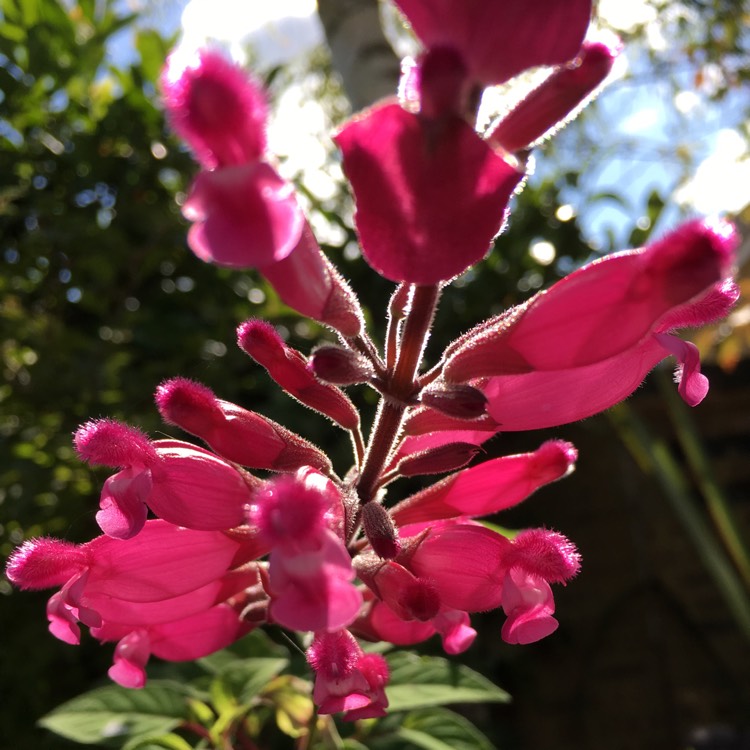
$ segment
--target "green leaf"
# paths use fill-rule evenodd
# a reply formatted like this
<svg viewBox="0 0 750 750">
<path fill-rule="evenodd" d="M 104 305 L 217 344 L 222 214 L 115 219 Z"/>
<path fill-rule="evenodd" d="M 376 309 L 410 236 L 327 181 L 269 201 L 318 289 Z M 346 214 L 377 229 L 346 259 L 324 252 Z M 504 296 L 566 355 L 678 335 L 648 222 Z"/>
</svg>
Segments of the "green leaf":
<svg viewBox="0 0 750 750">
<path fill-rule="evenodd" d="M 275 643 L 262 630 L 255 630 L 229 647 L 197 661 L 200 666 L 210 673 L 217 674 L 241 660 L 251 657 L 263 658 L 268 657 L 274 657 L 285 658 L 289 653 L 282 647 Z"/>
<path fill-rule="evenodd" d="M 189 718 L 187 700 L 189 689 L 177 683 L 153 681 L 141 690 L 128 689 L 117 686 L 108 686 L 86 693 L 67 702 L 40 719 L 39 725 L 70 740 L 83 744 L 112 744 L 125 737 L 141 737 L 169 732 Z"/>
<path fill-rule="evenodd" d="M 496 750 L 489 739 L 465 718 L 443 708 L 435 708 L 410 713 L 405 716 L 401 725 L 381 737 L 371 735 L 368 739 L 368 747 L 372 750 L 402 750 L 406 748 L 421 748 L 425 750 Z"/>
<path fill-rule="evenodd" d="M 155 83 L 159 78 L 165 60 L 169 51 L 167 41 L 156 31 L 149 29 L 138 30 L 135 41 L 136 48 L 141 58 L 141 67 L 145 75 L 148 80 Z"/>
<path fill-rule="evenodd" d="M 4 23 L 0 23 L 0 36 L 10 41 L 19 43 L 25 41 L 26 37 L 26 30 L 22 27 L 6 22 Z"/>
<path fill-rule="evenodd" d="M 226 667 L 217 677 L 217 681 L 221 683 L 223 693 L 233 696 L 238 704 L 246 704 L 254 697 L 275 677 L 288 666 L 288 660 L 281 658 L 252 658 L 239 661 Z"/>
<path fill-rule="evenodd" d="M 391 674 L 390 683 L 386 691 L 389 701 L 389 711 L 403 711 L 412 709 L 457 703 L 508 702 L 511 696 L 481 675 L 465 666 L 437 657 L 418 656 L 407 652 L 399 652 L 388 658 Z"/>
<path fill-rule="evenodd" d="M 28 29 L 31 29 L 37 22 L 39 18 L 39 13 L 38 0 L 21 0 L 20 4 L 22 12 L 23 22 Z"/>
</svg>

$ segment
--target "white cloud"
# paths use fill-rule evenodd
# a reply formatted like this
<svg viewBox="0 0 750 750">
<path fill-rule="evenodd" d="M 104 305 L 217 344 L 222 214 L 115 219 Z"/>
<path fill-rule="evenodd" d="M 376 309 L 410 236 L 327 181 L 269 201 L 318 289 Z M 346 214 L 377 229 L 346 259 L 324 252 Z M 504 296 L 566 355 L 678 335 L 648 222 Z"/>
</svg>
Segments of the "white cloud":
<svg viewBox="0 0 750 750">
<path fill-rule="evenodd" d="M 306 52 L 322 42 L 323 36 L 321 25 L 317 16 L 315 0 L 275 0 L 268 2 L 257 0 L 190 0 L 184 10 L 182 17 L 183 37 L 180 45 L 195 48 L 205 45 L 207 41 L 217 41 L 226 45 L 235 58 L 242 61 L 244 44 L 250 43 L 260 65 L 268 67 L 284 63 Z"/>
<path fill-rule="evenodd" d="M 714 152 L 699 164 L 693 176 L 682 185 L 675 193 L 675 198 L 680 204 L 688 206 L 702 214 L 737 213 L 750 204 L 750 153 L 745 139 L 736 130 L 724 129 L 717 134 Z"/>
</svg>

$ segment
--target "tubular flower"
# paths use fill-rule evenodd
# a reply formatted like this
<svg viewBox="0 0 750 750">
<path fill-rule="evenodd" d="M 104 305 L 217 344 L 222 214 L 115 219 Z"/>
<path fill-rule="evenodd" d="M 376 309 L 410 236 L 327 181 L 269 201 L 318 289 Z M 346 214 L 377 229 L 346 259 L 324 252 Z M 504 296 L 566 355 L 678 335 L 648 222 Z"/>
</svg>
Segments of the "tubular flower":
<svg viewBox="0 0 750 750">
<path fill-rule="evenodd" d="M 244 520 L 244 506 L 250 501 L 252 489 L 260 485 L 260 481 L 209 452 L 184 442 L 173 440 L 150 441 L 133 427 L 111 420 L 97 420 L 86 423 L 75 434 L 74 442 L 81 457 L 93 463 L 119 467 L 123 469 L 108 479 L 103 486 L 97 522 L 107 535 L 126 540 L 143 529 L 149 508 L 171 523 L 195 529 L 222 530 L 241 525 Z"/>
<path fill-rule="evenodd" d="M 343 529 L 344 512 L 341 497 L 332 482 L 310 468 L 300 470 L 295 477 L 282 477 L 270 482 L 258 492 L 248 508 L 249 521 L 258 530 L 259 538 L 270 546 L 268 586 L 271 602 L 269 612 L 272 619 L 290 629 L 303 630 L 335 630 L 346 626 L 354 620 L 362 603 L 361 594 L 352 583 L 354 576 L 349 555 L 339 534 Z"/>
<path fill-rule="evenodd" d="M 266 156 L 267 103 L 260 84 L 217 52 L 203 50 L 195 56 L 176 51 L 170 58 L 162 76 L 162 87 L 167 114 L 174 129 L 191 147 L 203 169 L 195 179 L 183 208 L 184 217 L 193 222 L 187 241 L 195 254 L 203 260 L 234 268 L 260 268 L 285 302 L 300 312 L 335 328 L 347 336 L 356 336 L 361 330 L 362 314 L 355 296 L 341 277 L 321 252 L 297 202 L 292 184 L 280 176 Z"/>
<path fill-rule="evenodd" d="M 395 0 L 424 48 L 404 69 L 400 95 L 354 118 L 335 135 L 353 191 L 362 255 L 379 274 L 400 284 L 390 299 L 382 352 L 370 336 L 357 298 L 322 251 L 287 182 L 276 171 L 266 140 L 267 104 L 259 84 L 214 52 L 171 57 L 162 79 L 166 110 L 174 129 L 191 147 L 201 167 L 183 209 L 193 223 L 187 240 L 199 258 L 234 268 L 259 268 L 285 305 L 336 330 L 340 340 L 315 349 L 310 359 L 286 343 L 270 324 L 250 319 L 238 328 L 237 341 L 282 390 L 351 433 L 354 464 L 341 470 L 321 448 L 261 414 L 220 398 L 208 387 L 179 376 L 163 381 L 155 391 L 161 417 L 206 443 L 202 448 L 176 439 L 154 440 L 124 423 L 106 419 L 87 421 L 74 436 L 81 459 L 118 470 L 103 483 L 97 520 L 105 534 L 81 545 L 44 537 L 25 541 L 9 558 L 6 575 L 19 589 L 54 589 L 46 609 L 51 633 L 69 644 L 79 643 L 82 623 L 99 641 L 115 643 L 110 678 L 127 687 L 143 687 L 151 656 L 177 661 L 199 658 L 230 644 L 254 627 L 273 625 L 310 634 L 306 657 L 315 678 L 312 696 L 322 714 L 341 712 L 348 721 L 384 716 L 389 669 L 383 656 L 365 653 L 355 637 L 407 646 L 439 634 L 446 653 L 461 654 L 476 638 L 469 614 L 501 608 L 506 616 L 499 636 L 509 643 L 532 644 L 558 628 L 552 586 L 570 581 L 580 569 L 580 554 L 565 535 L 543 528 L 504 534 L 474 520 L 512 507 L 573 471 L 578 451 L 564 440 L 549 440 L 534 451 L 481 461 L 481 445 L 499 432 L 556 426 L 600 412 L 632 394 L 651 368 L 670 354 L 677 358 L 679 393 L 691 406 L 700 402 L 708 389 L 695 346 L 672 333 L 725 316 L 739 293 L 731 277 L 736 237 L 729 223 L 693 220 L 657 242 L 592 262 L 523 303 L 481 322 L 449 345 L 432 369 L 419 373 L 443 286 L 483 258 L 506 219 L 510 199 L 524 178 L 526 151 L 572 116 L 606 79 L 619 48 L 585 40 L 592 0 Z M 476 132 L 474 114 L 481 90 L 539 65 L 552 67 L 547 78 L 484 133 Z M 366 383 L 381 395 L 366 441 L 359 410 L 340 387 Z M 448 474 L 406 498 L 391 488 L 403 477 Z"/>
<path fill-rule="evenodd" d="M 305 655 L 316 676 L 313 696 L 320 714 L 343 712 L 346 721 L 385 716 L 388 703 L 384 688 L 389 676 L 388 668 L 384 658 L 377 654 L 364 654 L 352 635 L 346 629 L 328 633 L 318 633 Z"/>
<path fill-rule="evenodd" d="M 50 598 L 47 609 L 51 633 L 67 643 L 76 644 L 80 641 L 79 622 L 88 626 L 94 636 L 103 641 L 126 639 L 116 652 L 112 677 L 126 686 L 139 687 L 146 681 L 138 676 L 151 652 L 173 661 L 181 648 L 187 660 L 226 646 L 251 628 L 231 605 L 233 599 L 258 583 L 258 572 L 243 565 L 266 551 L 257 541 L 249 537 L 240 541 L 217 531 L 192 531 L 157 519 L 147 521 L 140 534 L 126 542 L 103 535 L 82 546 L 45 538 L 27 541 L 12 554 L 7 567 L 8 578 L 18 587 L 26 589 L 62 588 Z M 178 646 L 187 633 L 192 633 L 190 646 Z M 151 634 L 152 647 L 147 646 L 141 634 Z M 202 622 L 204 627 L 204 637 L 197 636 Z"/>
<path fill-rule="evenodd" d="M 630 395 L 656 364 L 671 354 L 678 360 L 679 393 L 691 407 L 701 402 L 709 389 L 694 345 L 670 335 L 674 329 L 705 324 L 725 316 L 738 297 L 738 288 L 729 276 L 737 242 L 733 226 L 723 222 L 693 221 L 645 248 L 611 255 L 581 268 L 526 303 L 471 331 L 449 348 L 443 376 L 448 383 L 475 383 L 488 398 L 488 412 L 503 431 L 537 429 L 579 420 L 605 410 Z"/>
</svg>

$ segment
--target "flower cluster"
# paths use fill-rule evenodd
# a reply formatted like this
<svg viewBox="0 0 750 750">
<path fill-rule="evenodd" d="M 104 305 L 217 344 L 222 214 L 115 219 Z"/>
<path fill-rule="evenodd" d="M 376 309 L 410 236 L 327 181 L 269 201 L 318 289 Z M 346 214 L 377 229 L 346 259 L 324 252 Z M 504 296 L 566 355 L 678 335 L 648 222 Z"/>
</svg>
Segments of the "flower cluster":
<svg viewBox="0 0 750 750">
<path fill-rule="evenodd" d="M 701 402 L 708 389 L 693 345 L 671 334 L 677 328 L 700 325 L 724 316 L 738 295 L 730 275 L 736 238 L 729 223 L 693 220 L 655 243 L 597 260 L 520 305 L 482 322 L 452 343 L 434 368 L 420 375 L 423 351 L 443 286 L 484 257 L 507 218 L 509 201 L 524 181 L 527 150 L 573 114 L 604 81 L 619 50 L 587 39 L 591 0 L 396 0 L 424 50 L 405 64 L 399 100 L 383 102 L 346 123 L 335 136 L 356 203 L 355 222 L 364 257 L 375 271 L 398 284 L 389 305 L 385 351 L 379 353 L 367 333 L 356 296 L 319 248 L 289 182 L 279 176 L 266 144 L 267 105 L 260 85 L 214 51 L 171 58 L 162 77 L 166 107 L 173 129 L 190 145 L 201 167 L 183 210 L 193 224 L 187 240 L 198 258 L 225 266 L 258 269 L 289 306 L 338 332 L 340 343 L 320 346 L 309 358 L 289 346 L 265 321 L 247 320 L 237 331 L 238 344 L 284 391 L 351 434 L 355 465 L 341 478 L 321 449 L 260 414 L 222 400 L 204 385 L 177 376 L 158 385 L 155 402 L 164 420 L 203 441 L 207 449 L 176 439 L 153 440 L 126 424 L 102 418 L 79 428 L 73 441 L 82 460 L 118 470 L 104 483 L 97 520 L 103 534 L 82 546 L 47 538 L 27 540 L 8 561 L 7 576 L 22 589 L 56 588 L 47 609 L 52 634 L 69 643 L 79 643 L 81 623 L 100 641 L 116 641 L 111 677 L 123 686 L 142 687 L 149 656 L 186 661 L 211 653 L 266 623 L 309 634 L 307 659 L 316 676 L 313 696 L 322 714 L 343 711 L 347 720 L 384 715 L 388 666 L 381 656 L 364 652 L 357 638 L 408 646 L 439 634 L 446 653 L 461 654 L 475 639 L 469 614 L 501 607 L 507 617 L 500 636 L 511 644 L 531 644 L 557 629 L 551 584 L 565 583 L 579 571 L 579 554 L 566 536 L 548 529 L 529 529 L 509 538 L 475 520 L 515 505 L 572 470 L 578 454 L 571 444 L 552 439 L 531 453 L 495 458 L 469 467 L 481 444 L 497 433 L 561 425 L 602 411 L 630 395 L 659 361 L 672 354 L 678 361 L 679 393 L 691 406 Z M 482 134 L 472 124 L 481 91 L 536 66 L 549 66 L 550 76 Z M 342 388 L 366 382 L 382 396 L 368 441 L 361 436 L 359 411 Z M 398 503 L 388 501 L 389 485 L 402 476 L 448 475 Z M 262 480 L 252 470 L 272 472 Z"/>
</svg>

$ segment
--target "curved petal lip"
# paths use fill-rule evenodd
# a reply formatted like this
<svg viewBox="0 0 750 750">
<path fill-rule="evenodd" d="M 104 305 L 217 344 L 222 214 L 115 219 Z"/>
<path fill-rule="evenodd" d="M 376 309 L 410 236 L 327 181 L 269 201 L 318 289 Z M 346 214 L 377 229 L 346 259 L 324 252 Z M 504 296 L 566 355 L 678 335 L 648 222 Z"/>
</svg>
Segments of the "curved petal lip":
<svg viewBox="0 0 750 750">
<path fill-rule="evenodd" d="M 300 239 L 305 221 L 297 202 L 291 184 L 284 180 L 268 164 L 260 163 L 218 169 L 214 171 L 200 173 L 193 182 L 191 192 L 183 208 L 183 215 L 194 223 L 188 234 L 188 243 L 195 254 L 204 261 L 235 268 L 261 268 L 284 259 L 294 250 Z"/>
<path fill-rule="evenodd" d="M 421 284 L 433 284 L 453 278 L 486 256 L 494 237 L 504 226 L 510 198 L 524 175 L 498 155 L 459 117 L 432 122 L 404 110 L 398 104 L 391 103 L 375 108 L 345 125 L 335 138 L 343 153 L 343 167 L 352 186 L 356 204 L 355 222 L 365 259 L 378 273 L 393 281 Z"/>
</svg>

